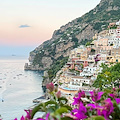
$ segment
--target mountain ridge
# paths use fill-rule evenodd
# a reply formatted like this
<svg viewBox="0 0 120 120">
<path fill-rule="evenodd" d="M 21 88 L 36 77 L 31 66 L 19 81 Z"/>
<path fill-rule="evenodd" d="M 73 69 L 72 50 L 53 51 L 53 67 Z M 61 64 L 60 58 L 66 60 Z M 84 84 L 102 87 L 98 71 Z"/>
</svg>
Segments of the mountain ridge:
<svg viewBox="0 0 120 120">
<path fill-rule="evenodd" d="M 65 25 L 61 26 L 60 29 L 54 31 L 54 32 L 51 39 L 46 41 L 42 44 L 36 48 L 31 52 L 30 53 L 29 61 L 32 63 L 33 67 L 37 70 L 44 70 L 53 71 L 48 73 L 51 74 L 55 74 L 60 68 L 55 71 L 50 69 L 54 68 L 53 67 L 53 66 L 58 64 L 57 62 L 59 61 L 60 66 L 58 67 L 62 67 L 64 64 L 66 62 L 61 60 L 63 60 L 67 58 L 71 50 L 75 48 L 81 44 L 85 44 L 87 41 L 91 41 L 93 36 L 103 30 L 107 28 L 108 24 L 111 22 L 115 22 L 119 20 L 120 16 L 120 0 L 101 0 L 99 4 L 93 9 L 91 10 L 87 13 L 82 16 L 75 19 Z M 54 75 L 50 77 L 51 78 L 55 77 L 54 76 Z M 60 63 L 62 61 L 63 63 Z"/>
</svg>

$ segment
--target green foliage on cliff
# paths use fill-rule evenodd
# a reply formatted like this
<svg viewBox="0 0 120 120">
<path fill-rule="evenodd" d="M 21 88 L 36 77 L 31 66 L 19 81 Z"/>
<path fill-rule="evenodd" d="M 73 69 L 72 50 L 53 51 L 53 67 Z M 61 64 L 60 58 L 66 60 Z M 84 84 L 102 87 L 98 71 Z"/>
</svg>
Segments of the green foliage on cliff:
<svg viewBox="0 0 120 120">
<path fill-rule="evenodd" d="M 97 5 L 95 9 L 94 9 L 82 16 L 83 17 L 77 18 L 78 23 L 79 22 L 85 22 L 92 25 L 93 27 L 93 29 L 98 30 L 99 33 L 102 29 L 101 26 L 104 25 L 105 25 L 104 29 L 106 29 L 108 24 L 109 24 L 110 20 L 111 22 L 116 21 L 120 19 L 120 0 L 113 0 L 113 2 L 111 2 L 108 0 L 106 1 L 105 1 L 102 3 Z M 104 0 L 100 0 L 102 1 Z"/>
<path fill-rule="evenodd" d="M 120 4 L 120 1 L 118 0 L 113 0 L 112 6 L 115 7 L 113 6 L 118 6 L 119 8 Z"/>
<path fill-rule="evenodd" d="M 92 41 L 88 41 L 85 45 L 86 46 L 90 46 L 90 45 Z"/>
<path fill-rule="evenodd" d="M 58 71 L 63 67 L 68 60 L 68 57 L 64 57 L 64 59 L 62 56 L 62 59 L 60 58 L 56 61 L 54 63 L 48 71 L 49 79 L 52 80 L 55 76 Z"/>
<path fill-rule="evenodd" d="M 93 85 L 95 87 L 102 89 L 106 87 L 108 87 L 108 88 L 112 86 L 113 88 L 114 86 L 117 87 L 115 86 L 119 87 L 120 83 L 120 63 L 115 64 L 114 66 L 108 67 L 107 65 L 103 64 L 100 66 L 103 68 L 102 72 L 98 74 L 97 78 Z"/>
<path fill-rule="evenodd" d="M 83 40 L 79 43 L 82 45 L 86 45 L 87 42 L 90 42 L 90 40 L 86 39 L 84 40 Z"/>
<path fill-rule="evenodd" d="M 34 58 L 33 62 L 33 66 L 34 65 L 38 64 L 39 66 L 43 67 L 42 61 L 41 60 L 43 59 L 40 59 L 44 56 L 44 52 L 40 52 L 42 53 L 37 53 Z"/>
<path fill-rule="evenodd" d="M 74 44 L 73 48 L 75 48 L 79 46 L 78 41 L 79 40 L 75 37 L 73 37 L 72 40 L 75 44 Z"/>
<path fill-rule="evenodd" d="M 119 15 L 120 11 L 120 0 L 113 0 L 113 2 L 111 2 L 108 0 L 106 1 L 100 0 L 104 2 L 102 3 L 101 1 L 101 4 L 98 4 L 95 9 L 92 10 L 83 16 L 79 18 L 78 17 L 78 21 L 83 22 L 81 21 L 85 21 L 89 23 L 91 22 L 95 23 L 93 22 L 97 21 L 101 22 L 99 21 L 104 22 L 102 21 L 106 22 L 106 20 L 108 20 L 113 19 L 113 20 L 116 19 L 114 20 L 119 20 L 120 18 L 120 13 Z M 112 10 L 107 9 L 110 7 Z"/>
<path fill-rule="evenodd" d="M 101 26 L 104 26 L 104 30 L 108 25 L 108 23 L 106 22 L 97 22 L 93 25 L 93 29 L 100 31 L 102 31 L 102 29 L 103 27 Z"/>
</svg>

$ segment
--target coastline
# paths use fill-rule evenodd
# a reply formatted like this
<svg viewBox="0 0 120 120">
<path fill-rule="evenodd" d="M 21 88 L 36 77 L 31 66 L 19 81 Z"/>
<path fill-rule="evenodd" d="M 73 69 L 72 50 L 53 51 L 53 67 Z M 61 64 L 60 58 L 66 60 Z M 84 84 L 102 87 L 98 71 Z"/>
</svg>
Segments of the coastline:
<svg viewBox="0 0 120 120">
<path fill-rule="evenodd" d="M 25 71 L 42 71 L 45 74 L 42 76 L 43 77 L 43 80 L 42 80 L 42 88 L 44 93 L 46 92 L 46 84 L 49 83 L 48 74 L 47 74 L 47 71 L 44 70 L 45 70 L 37 65 L 35 65 L 35 66 L 31 64 L 30 66 L 28 63 L 25 63 L 24 68 Z M 44 77 L 47 77 L 47 79 L 44 79 Z M 44 77 L 43 76 L 44 76 Z"/>
<path fill-rule="evenodd" d="M 38 66 L 40 65 L 35 65 L 35 66 L 31 64 L 30 66 L 28 63 L 25 63 L 24 67 L 24 71 L 25 70 L 38 71 L 44 71 L 44 69 L 40 67 Z"/>
</svg>

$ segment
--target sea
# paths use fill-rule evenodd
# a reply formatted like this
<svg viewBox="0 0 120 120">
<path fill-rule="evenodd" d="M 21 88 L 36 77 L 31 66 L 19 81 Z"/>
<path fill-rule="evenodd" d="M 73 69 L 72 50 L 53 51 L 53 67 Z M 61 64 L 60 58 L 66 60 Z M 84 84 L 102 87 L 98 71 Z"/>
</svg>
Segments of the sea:
<svg viewBox="0 0 120 120">
<path fill-rule="evenodd" d="M 26 115 L 25 111 L 24 110 L 29 108 L 30 106 L 34 105 L 33 100 L 34 99 L 39 97 L 43 95 L 44 94 L 42 88 L 43 72 L 41 71 L 25 71 L 24 69 L 24 65 L 27 61 L 28 63 L 27 57 L 9 56 L 6 57 L 0 57 L 0 113 L 1 117 L 0 118 L 3 118 L 3 120 L 14 120 L 16 117 L 19 120 L 22 115 Z"/>
</svg>

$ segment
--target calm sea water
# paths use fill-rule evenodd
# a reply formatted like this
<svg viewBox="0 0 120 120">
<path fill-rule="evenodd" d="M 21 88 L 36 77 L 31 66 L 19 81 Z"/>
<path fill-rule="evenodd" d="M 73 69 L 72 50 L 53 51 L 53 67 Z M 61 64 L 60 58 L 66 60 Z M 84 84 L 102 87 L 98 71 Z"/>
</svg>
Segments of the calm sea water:
<svg viewBox="0 0 120 120">
<path fill-rule="evenodd" d="M 25 115 L 24 109 L 26 109 L 31 106 L 33 105 L 32 100 L 43 95 L 43 93 L 41 85 L 42 81 L 42 77 L 43 73 L 42 72 L 28 71 L 24 71 L 24 66 L 25 62 L 29 62 L 25 59 L 20 57 L 19 58 L 14 56 L 15 57 L 9 58 L 0 58 L 0 86 L 3 86 L 1 87 L 0 88 L 0 115 L 2 116 L 3 120 L 12 120 L 17 117 L 19 120 L 20 116 Z M 5 101 L 2 101 L 3 100 Z"/>
</svg>

